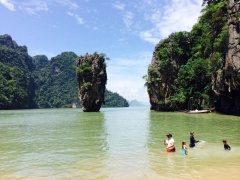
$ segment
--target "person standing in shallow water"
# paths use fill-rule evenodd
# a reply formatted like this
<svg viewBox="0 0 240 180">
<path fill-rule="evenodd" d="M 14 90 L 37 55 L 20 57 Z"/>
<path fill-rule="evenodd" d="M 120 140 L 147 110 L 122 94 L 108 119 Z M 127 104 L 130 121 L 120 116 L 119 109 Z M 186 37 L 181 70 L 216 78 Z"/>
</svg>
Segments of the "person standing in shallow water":
<svg viewBox="0 0 240 180">
<path fill-rule="evenodd" d="M 190 142 L 189 147 L 191 148 L 195 147 L 195 143 L 202 141 L 200 140 L 195 140 L 194 135 L 194 131 L 190 132 Z"/>
<path fill-rule="evenodd" d="M 170 134 L 165 135 L 167 136 L 167 138 L 164 142 L 164 145 L 168 146 L 166 148 L 166 152 L 175 152 L 176 151 L 174 143 L 174 139 L 172 138 L 172 134 L 168 133 Z"/>
<path fill-rule="evenodd" d="M 187 155 L 188 154 L 188 150 L 186 146 L 186 141 L 183 141 L 182 144 L 182 155 Z"/>
<path fill-rule="evenodd" d="M 231 150 L 231 147 L 228 145 L 226 140 L 224 140 L 222 141 L 224 145 L 224 149 L 227 150 Z"/>
</svg>

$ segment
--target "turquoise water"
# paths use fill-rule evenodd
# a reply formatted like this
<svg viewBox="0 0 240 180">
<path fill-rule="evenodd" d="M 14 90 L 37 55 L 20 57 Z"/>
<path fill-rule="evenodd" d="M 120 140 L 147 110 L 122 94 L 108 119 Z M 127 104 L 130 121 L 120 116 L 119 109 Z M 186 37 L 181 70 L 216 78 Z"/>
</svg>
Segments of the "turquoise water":
<svg viewBox="0 0 240 180">
<path fill-rule="evenodd" d="M 60 109 L 26 110 L 0 111 L 0 179 L 239 179 L 240 159 L 240 142 L 238 138 L 240 134 L 240 117 L 222 115 L 214 113 L 202 114 L 187 114 L 180 112 L 165 112 L 165 113 L 150 111 L 148 107 L 135 108 L 131 107 L 129 108 L 102 108 L 100 112 L 92 113 L 86 113 L 79 109 Z M 189 144 L 189 131 L 195 131 L 195 138 L 204 140 L 206 142 L 197 145 L 196 148 L 190 149 L 188 156 L 182 155 L 181 148 L 181 141 L 186 140 Z M 166 138 L 166 133 L 172 133 L 176 143 L 177 152 L 173 153 L 166 153 L 163 142 Z M 232 151 L 225 151 L 223 147 L 222 139 L 227 139 L 228 143 L 232 147 Z"/>
</svg>

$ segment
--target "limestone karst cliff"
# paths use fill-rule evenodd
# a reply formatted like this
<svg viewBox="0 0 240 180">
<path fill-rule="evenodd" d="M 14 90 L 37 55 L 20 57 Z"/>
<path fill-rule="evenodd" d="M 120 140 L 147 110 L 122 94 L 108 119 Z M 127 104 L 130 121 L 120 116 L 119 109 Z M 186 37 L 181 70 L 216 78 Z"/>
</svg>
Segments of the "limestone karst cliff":
<svg viewBox="0 0 240 180">
<path fill-rule="evenodd" d="M 219 0 L 215 1 L 209 0 L 204 0 L 204 6 L 198 22 L 193 27 L 189 34 L 185 33 L 185 36 L 179 36 L 179 33 L 175 33 L 157 44 L 153 56 L 151 64 L 149 66 L 147 80 L 146 84 L 148 88 L 148 92 L 151 105 L 151 109 L 159 111 L 173 110 L 196 109 L 209 108 L 214 106 L 218 112 L 229 114 L 240 115 L 240 26 L 240 0 Z"/>
<path fill-rule="evenodd" d="M 31 57 L 28 53 L 27 46 L 20 46 L 14 41 L 10 35 L 6 34 L 4 35 L 0 35 L 0 110 L 5 109 L 43 108 L 68 108 L 72 107 L 72 104 L 80 105 L 78 94 L 78 84 L 76 76 L 76 59 L 79 57 L 73 52 L 64 52 L 50 59 L 45 55 L 38 55 Z M 129 105 L 126 99 L 117 93 L 106 90 L 104 96 L 105 102 L 104 107 L 128 107 Z M 101 71 L 97 78 L 97 81 L 103 77 Z M 98 87 L 99 88 L 98 92 L 103 91 Z"/>
<path fill-rule="evenodd" d="M 91 55 L 87 53 L 85 56 L 80 56 L 78 60 L 76 65 L 77 67 L 77 75 L 78 87 L 79 97 L 83 111 L 88 112 L 92 112 L 99 111 L 101 107 L 102 103 L 104 103 L 104 95 L 106 87 L 107 79 L 106 66 L 105 59 L 104 55 L 95 53 Z"/>
<path fill-rule="evenodd" d="M 16 109 L 31 108 L 35 107 L 34 98 L 34 88 L 33 78 L 31 72 L 33 68 L 32 58 L 28 54 L 26 46 L 20 46 L 12 39 L 10 35 L 4 34 L 6 35 L 0 35 L 0 109 Z"/>
<path fill-rule="evenodd" d="M 174 81 L 177 77 L 178 72 L 180 66 L 186 63 L 189 57 L 190 47 L 191 43 L 190 42 L 189 33 L 185 32 L 172 33 L 168 38 L 163 40 L 155 47 L 155 51 L 153 53 L 152 59 L 151 63 L 148 68 L 148 76 L 147 83 L 149 98 L 151 106 L 151 110 L 161 111 L 165 111 L 174 110 L 178 108 L 171 97 L 176 91 L 172 85 L 174 84 Z"/>
<path fill-rule="evenodd" d="M 223 67 L 217 71 L 217 76 L 213 80 L 213 84 L 212 88 L 215 93 L 217 97 L 217 101 L 216 106 L 217 111 L 229 114 L 233 114 L 240 115 L 240 18 L 239 14 L 240 10 L 240 0 L 228 0 L 228 8 L 229 12 L 228 17 L 228 49 L 225 62 L 223 60 Z"/>
</svg>

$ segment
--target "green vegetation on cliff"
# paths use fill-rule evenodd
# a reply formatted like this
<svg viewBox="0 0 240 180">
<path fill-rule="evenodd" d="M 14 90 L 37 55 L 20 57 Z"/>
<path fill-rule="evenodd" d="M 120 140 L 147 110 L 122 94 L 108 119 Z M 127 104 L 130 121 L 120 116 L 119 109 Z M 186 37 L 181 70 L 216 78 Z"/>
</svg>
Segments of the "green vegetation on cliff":
<svg viewBox="0 0 240 180">
<path fill-rule="evenodd" d="M 172 110 L 187 109 L 190 101 L 192 108 L 198 108 L 209 107 L 214 104 L 215 100 L 214 94 L 212 90 L 212 77 L 216 75 L 218 69 L 222 68 L 226 55 L 228 45 L 227 36 L 228 29 L 227 24 L 227 18 L 228 14 L 227 7 L 227 0 L 208 1 L 204 0 L 207 5 L 202 11 L 202 15 L 199 19 L 198 23 L 194 25 L 191 32 L 179 32 L 171 34 L 169 37 L 163 40 L 156 46 L 153 58 L 153 62 L 148 69 L 148 76 L 146 78 L 149 96 L 152 110 Z"/>
<path fill-rule="evenodd" d="M 104 103 L 104 96 L 106 88 L 107 78 L 106 68 L 105 55 L 101 54 L 99 54 L 95 52 L 94 54 L 88 54 L 88 53 L 84 56 L 80 56 L 77 61 L 76 66 L 76 70 L 78 85 L 78 89 L 79 97 L 83 111 L 86 112 L 96 112 L 100 110 L 102 103 Z"/>
<path fill-rule="evenodd" d="M 102 107 L 129 107 L 129 104 L 126 99 L 121 96 L 117 93 L 114 93 L 108 90 L 106 90 L 105 93 L 105 104 L 102 105 Z"/>
<path fill-rule="evenodd" d="M 33 68 L 32 62 L 32 58 L 28 55 L 26 46 L 18 46 L 15 41 L 12 41 L 12 38 L 8 35 L 0 36 L 0 109 L 13 109 L 28 108 L 35 107 L 33 100 L 34 93 L 33 80 L 31 76 L 31 72 Z"/>
<path fill-rule="evenodd" d="M 77 84 L 74 64 L 76 60 L 77 56 L 74 52 L 65 52 L 53 58 L 46 64 L 46 56 L 37 56 L 33 57 L 33 61 L 36 68 L 37 67 L 33 73 L 35 78 L 36 86 L 36 95 L 35 100 L 39 108 L 50 108 L 71 107 L 72 102 L 78 102 L 77 97 Z"/>
<path fill-rule="evenodd" d="M 12 109 L 35 108 L 50 108 L 71 107 L 73 102 L 79 105 L 78 94 L 78 85 L 76 77 L 76 65 L 77 55 L 72 52 L 64 52 L 50 60 L 44 55 L 39 55 L 32 57 L 28 55 L 26 46 L 18 46 L 16 42 L 8 35 L 2 35 L 0 38 L 0 109 Z M 105 102 L 105 107 L 119 107 L 123 100 L 127 100 L 117 94 L 108 91 L 105 94 L 105 99 L 109 99 Z M 126 107 L 129 105 L 125 103 L 120 107 Z"/>
</svg>

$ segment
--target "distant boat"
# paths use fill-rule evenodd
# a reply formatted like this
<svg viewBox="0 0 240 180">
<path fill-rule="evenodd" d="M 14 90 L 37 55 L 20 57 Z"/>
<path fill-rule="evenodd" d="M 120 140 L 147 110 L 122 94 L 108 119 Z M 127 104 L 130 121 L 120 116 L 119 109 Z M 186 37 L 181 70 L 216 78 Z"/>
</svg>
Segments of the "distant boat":
<svg viewBox="0 0 240 180">
<path fill-rule="evenodd" d="M 206 113 L 210 113 L 212 109 L 213 112 L 215 109 L 215 107 L 208 109 L 201 110 L 195 109 L 196 110 L 191 110 L 189 109 L 193 109 L 192 106 L 193 102 L 193 98 L 191 96 L 190 99 L 188 102 L 188 111 L 187 109 L 186 113 L 191 114 L 195 114 Z"/>
<path fill-rule="evenodd" d="M 197 110 L 192 110 L 185 112 L 189 114 L 194 114 L 205 113 L 209 113 L 212 111 L 210 110 L 199 110 L 195 109 Z"/>
</svg>

